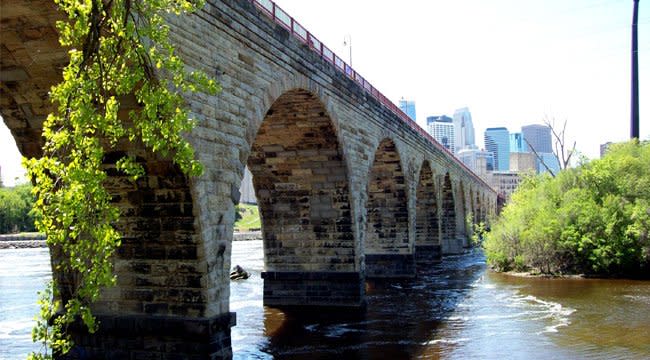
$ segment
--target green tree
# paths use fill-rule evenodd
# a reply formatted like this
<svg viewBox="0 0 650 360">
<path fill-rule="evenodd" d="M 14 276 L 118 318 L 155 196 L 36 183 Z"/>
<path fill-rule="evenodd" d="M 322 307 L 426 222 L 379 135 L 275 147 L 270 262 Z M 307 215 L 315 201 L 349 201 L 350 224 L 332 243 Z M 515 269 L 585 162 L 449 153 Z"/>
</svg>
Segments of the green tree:
<svg viewBox="0 0 650 360">
<path fill-rule="evenodd" d="M 53 284 L 41 295 L 41 317 L 33 332 L 33 340 L 43 342 L 44 353 L 30 355 L 33 359 L 52 358 L 49 349 L 56 354 L 65 354 L 72 346 L 71 337 L 64 331 L 70 323 L 80 317 L 92 333 L 98 328 L 89 306 L 98 298 L 101 289 L 115 283 L 110 260 L 120 243 L 120 236 L 112 225 L 118 221 L 119 212 L 111 203 L 111 197 L 103 185 L 107 175 L 103 167 L 104 154 L 128 143 L 143 145 L 147 150 L 172 158 L 187 176 L 201 174 L 201 164 L 194 159 L 193 149 L 181 134 L 193 128 L 181 94 L 198 91 L 214 94 L 219 89 L 215 82 L 199 71 L 188 71 L 169 41 L 169 27 L 165 19 L 195 10 L 202 6 L 202 0 L 83 0 L 55 0 L 61 11 L 67 14 L 69 20 L 56 23 L 61 45 L 69 50 L 70 63 L 63 70 L 63 81 L 52 88 L 50 95 L 58 110 L 49 116 L 43 126 L 44 146 L 42 158 L 23 161 L 34 186 L 36 225 L 45 234 L 52 253 L 58 260 L 53 272 L 73 281 L 71 285 Z M 144 175 L 144 168 L 128 155 L 117 161 L 117 168 L 134 179 Z M 139 108 L 123 116 L 121 99 L 135 96 Z"/>
<path fill-rule="evenodd" d="M 34 203 L 33 196 L 31 193 L 31 186 L 27 184 L 23 184 L 14 187 L 0 188 L 0 233 L 4 234 L 20 232 L 30 232 L 35 230 L 34 219 L 31 211 Z"/>
<path fill-rule="evenodd" d="M 488 235 L 484 244 L 490 265 L 499 270 L 509 270 L 514 268 L 545 273 L 583 273 L 603 275 L 640 275 L 650 267 L 650 165 L 650 143 L 631 142 L 613 146 L 605 157 L 559 173 L 555 178 L 540 176 L 527 179 L 515 193 Z"/>
</svg>

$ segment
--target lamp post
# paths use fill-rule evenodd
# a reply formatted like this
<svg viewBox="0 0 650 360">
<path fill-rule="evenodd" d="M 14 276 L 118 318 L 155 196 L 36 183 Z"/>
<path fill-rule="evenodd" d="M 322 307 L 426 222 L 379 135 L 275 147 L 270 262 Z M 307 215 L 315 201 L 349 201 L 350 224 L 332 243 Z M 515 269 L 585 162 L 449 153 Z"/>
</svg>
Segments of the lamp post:
<svg viewBox="0 0 650 360">
<path fill-rule="evenodd" d="M 631 101 L 631 130 L 630 134 L 631 138 L 639 138 L 639 102 L 638 65 L 638 43 L 637 34 L 638 8 L 639 0 L 633 0 L 634 4 L 633 12 L 632 31 L 632 78 Z"/>
<path fill-rule="evenodd" d="M 344 37 L 344 41 L 343 45 L 349 47 L 349 64 L 351 68 L 352 66 L 352 47 L 351 34 L 350 36 L 349 34 Z"/>
</svg>

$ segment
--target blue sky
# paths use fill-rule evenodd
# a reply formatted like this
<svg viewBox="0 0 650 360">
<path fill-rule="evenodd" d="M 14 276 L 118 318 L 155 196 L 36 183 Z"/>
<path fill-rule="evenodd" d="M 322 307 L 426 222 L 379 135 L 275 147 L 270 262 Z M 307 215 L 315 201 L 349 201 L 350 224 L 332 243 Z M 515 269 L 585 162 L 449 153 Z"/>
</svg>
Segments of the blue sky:
<svg viewBox="0 0 650 360">
<path fill-rule="evenodd" d="M 452 114 L 456 108 L 468 106 L 473 116 L 478 145 L 482 147 L 482 134 L 486 127 L 505 126 L 511 131 L 518 131 L 522 125 L 541 123 L 546 115 L 560 123 L 567 119 L 567 137 L 576 141 L 578 149 L 589 157 L 597 157 L 599 144 L 609 141 L 620 141 L 629 138 L 630 98 L 630 29 L 633 0 L 426 0 L 345 0 L 312 1 L 298 0 L 276 0 L 278 4 L 313 34 L 347 61 L 349 54 L 342 41 L 347 34 L 352 37 L 352 66 L 395 103 L 402 97 L 416 100 L 418 122 L 423 123 L 427 115 Z M 650 139 L 650 121 L 647 114 L 650 109 L 650 3 L 643 1 L 639 7 L 639 41 L 641 138 Z M 5 184 L 22 173 L 15 145 L 4 125 L 0 123 L 0 164 Z"/>
</svg>

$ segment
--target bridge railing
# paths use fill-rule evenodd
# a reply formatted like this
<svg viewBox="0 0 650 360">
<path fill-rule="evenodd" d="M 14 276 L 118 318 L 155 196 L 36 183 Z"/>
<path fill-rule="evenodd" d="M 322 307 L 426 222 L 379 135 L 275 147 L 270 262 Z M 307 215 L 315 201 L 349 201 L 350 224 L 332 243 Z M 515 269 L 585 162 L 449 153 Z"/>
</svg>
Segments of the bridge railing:
<svg viewBox="0 0 650 360">
<path fill-rule="evenodd" d="M 314 51 L 320 55 L 323 59 L 332 64 L 340 71 L 356 82 L 367 92 L 391 111 L 414 130 L 432 143 L 435 147 L 449 155 L 453 161 L 463 168 L 477 180 L 485 185 L 489 188 L 491 188 L 484 180 L 479 177 L 461 161 L 453 155 L 451 151 L 442 145 L 426 131 L 357 72 L 330 49 L 307 30 L 285 11 L 278 6 L 271 0 L 250 0 L 258 8 L 278 24 L 286 29 L 299 40 L 310 47 Z"/>
</svg>

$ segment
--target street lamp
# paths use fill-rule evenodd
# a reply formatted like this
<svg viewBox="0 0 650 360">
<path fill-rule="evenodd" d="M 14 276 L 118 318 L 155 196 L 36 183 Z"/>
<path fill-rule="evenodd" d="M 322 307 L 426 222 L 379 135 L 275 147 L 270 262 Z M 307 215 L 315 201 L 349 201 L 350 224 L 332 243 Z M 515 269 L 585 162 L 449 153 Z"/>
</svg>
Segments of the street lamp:
<svg viewBox="0 0 650 360">
<path fill-rule="evenodd" d="M 349 47 L 349 64 L 351 68 L 352 66 L 352 47 L 351 34 L 350 36 L 349 34 L 344 36 L 344 41 L 343 45 Z"/>
<path fill-rule="evenodd" d="M 632 78 L 631 101 L 631 138 L 635 138 L 639 139 L 639 101 L 638 66 L 638 45 L 637 34 L 638 8 L 639 0 L 633 0 L 634 2 L 632 28 Z"/>
</svg>

